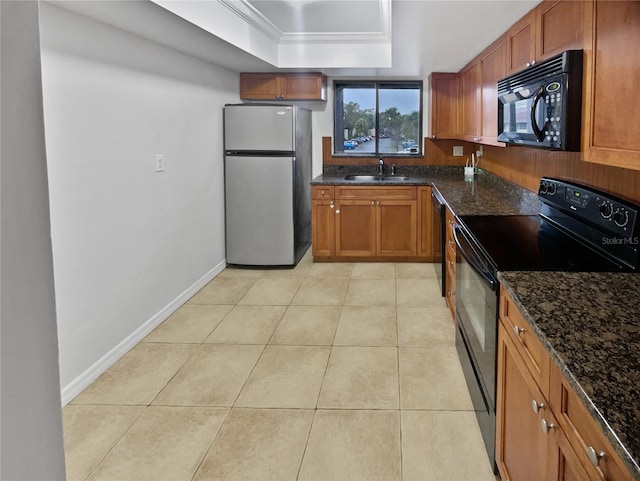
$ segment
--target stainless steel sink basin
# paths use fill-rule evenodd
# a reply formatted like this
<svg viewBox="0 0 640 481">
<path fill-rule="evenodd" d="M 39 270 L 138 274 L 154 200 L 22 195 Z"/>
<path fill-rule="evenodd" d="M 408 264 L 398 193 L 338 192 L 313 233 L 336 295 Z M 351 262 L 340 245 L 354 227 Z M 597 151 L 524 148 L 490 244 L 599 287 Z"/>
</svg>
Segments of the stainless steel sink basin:
<svg viewBox="0 0 640 481">
<path fill-rule="evenodd" d="M 345 176 L 345 180 L 358 181 L 364 182 L 385 181 L 406 181 L 410 180 L 410 177 L 402 176 L 386 176 L 364 175 L 357 175 L 351 174 Z"/>
</svg>

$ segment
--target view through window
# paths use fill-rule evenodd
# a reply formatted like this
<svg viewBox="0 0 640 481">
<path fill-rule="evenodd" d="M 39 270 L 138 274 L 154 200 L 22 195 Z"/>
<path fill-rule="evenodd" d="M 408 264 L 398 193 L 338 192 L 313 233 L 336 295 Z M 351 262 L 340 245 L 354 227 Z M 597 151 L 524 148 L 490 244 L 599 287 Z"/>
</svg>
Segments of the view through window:
<svg viewBox="0 0 640 481">
<path fill-rule="evenodd" d="M 377 155 L 410 155 L 421 154 L 422 120 L 422 82 L 335 82 L 334 153 Z"/>
</svg>

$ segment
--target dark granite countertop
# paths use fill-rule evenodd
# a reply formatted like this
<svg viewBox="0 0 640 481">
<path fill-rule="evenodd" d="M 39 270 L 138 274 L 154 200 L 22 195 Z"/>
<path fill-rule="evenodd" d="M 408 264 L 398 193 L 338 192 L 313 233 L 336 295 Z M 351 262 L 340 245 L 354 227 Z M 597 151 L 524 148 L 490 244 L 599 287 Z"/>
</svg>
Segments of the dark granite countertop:
<svg viewBox="0 0 640 481">
<path fill-rule="evenodd" d="M 550 354 L 631 472 L 635 479 L 640 480 L 640 315 L 640 273 L 502 272 L 498 274 L 502 285 L 511 296 Z"/>
<path fill-rule="evenodd" d="M 409 181 L 398 182 L 393 180 L 366 182 L 344 180 L 346 174 L 361 174 L 376 175 L 378 166 L 325 166 L 324 173 L 311 181 L 312 185 L 332 184 L 337 185 L 431 185 L 438 189 L 445 201 L 456 215 L 536 215 L 540 209 L 540 202 L 536 194 L 481 169 L 472 181 L 465 180 L 462 166 L 403 166 L 398 168 L 396 175 L 410 177 Z"/>
</svg>

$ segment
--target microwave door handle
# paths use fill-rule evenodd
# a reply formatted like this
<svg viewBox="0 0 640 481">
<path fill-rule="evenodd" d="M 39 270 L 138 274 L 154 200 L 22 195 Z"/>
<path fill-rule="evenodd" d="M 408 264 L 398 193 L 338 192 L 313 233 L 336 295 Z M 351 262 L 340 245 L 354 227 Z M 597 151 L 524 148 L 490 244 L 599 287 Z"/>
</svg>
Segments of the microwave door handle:
<svg viewBox="0 0 640 481">
<path fill-rule="evenodd" d="M 534 95 L 534 100 L 532 104 L 530 113 L 532 129 L 538 141 L 542 142 L 544 139 L 544 135 L 542 131 L 538 126 L 536 116 L 536 111 L 538 103 L 541 99 L 543 95 L 545 90 L 544 86 L 540 86 Z"/>
</svg>

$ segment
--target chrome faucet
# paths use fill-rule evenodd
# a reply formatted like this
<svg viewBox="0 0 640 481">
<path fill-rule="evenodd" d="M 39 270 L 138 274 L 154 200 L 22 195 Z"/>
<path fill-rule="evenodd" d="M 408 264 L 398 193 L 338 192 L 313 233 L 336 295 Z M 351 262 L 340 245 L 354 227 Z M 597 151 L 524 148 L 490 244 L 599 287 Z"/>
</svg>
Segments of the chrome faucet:
<svg viewBox="0 0 640 481">
<path fill-rule="evenodd" d="M 384 175 L 384 162 L 382 157 L 381 156 L 378 163 L 379 167 L 379 175 L 382 176 Z"/>
</svg>

